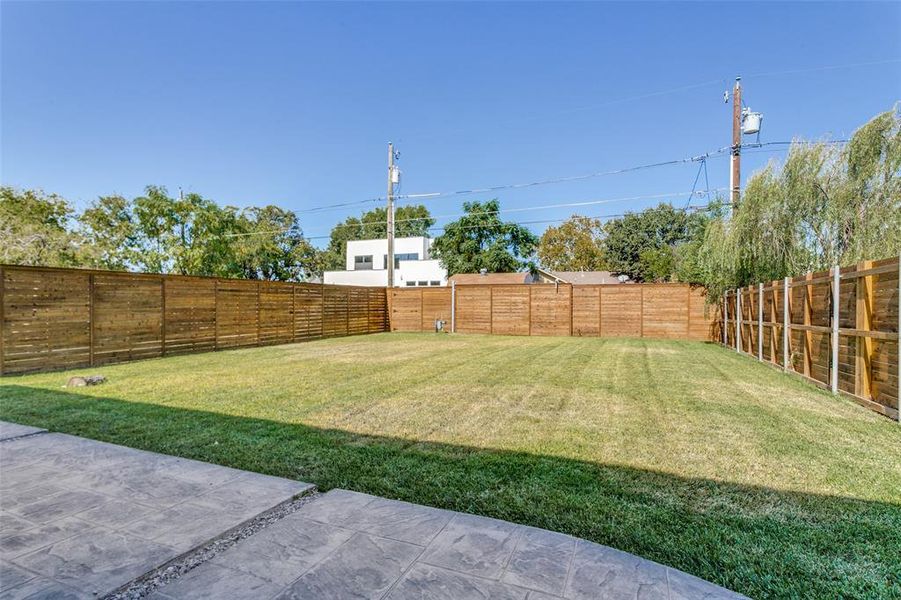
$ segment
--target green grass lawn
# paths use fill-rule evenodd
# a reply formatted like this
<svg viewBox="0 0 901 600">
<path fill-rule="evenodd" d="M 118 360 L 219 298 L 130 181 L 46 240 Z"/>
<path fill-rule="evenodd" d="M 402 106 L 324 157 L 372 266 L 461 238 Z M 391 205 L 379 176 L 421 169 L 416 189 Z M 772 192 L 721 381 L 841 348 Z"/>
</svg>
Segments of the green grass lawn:
<svg viewBox="0 0 901 600">
<path fill-rule="evenodd" d="M 639 340 L 381 334 L 292 345 L 177 357 L 77 371 L 0 379 L 0 418 L 117 443 L 313 482 L 324 489 L 340 487 L 441 507 L 486 515 L 573 534 L 670 565 L 755 597 L 901 598 L 901 425 L 728 350 L 709 344 Z M 77 372 L 106 374 L 109 383 L 91 388 L 63 389 L 66 379 Z"/>
</svg>

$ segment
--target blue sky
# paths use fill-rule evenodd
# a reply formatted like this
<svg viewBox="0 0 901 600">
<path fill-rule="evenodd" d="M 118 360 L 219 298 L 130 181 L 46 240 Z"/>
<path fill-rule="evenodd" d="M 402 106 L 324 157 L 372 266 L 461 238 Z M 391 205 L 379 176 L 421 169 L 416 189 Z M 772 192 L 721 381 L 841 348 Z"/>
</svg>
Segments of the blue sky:
<svg viewBox="0 0 901 600">
<path fill-rule="evenodd" d="M 80 208 L 105 194 L 138 195 L 148 183 L 198 192 L 225 205 L 277 204 L 295 210 L 385 195 L 386 142 L 397 143 L 404 177 L 402 193 L 446 191 L 571 176 L 697 155 L 730 144 L 731 114 L 721 95 L 742 74 L 747 105 L 765 114 L 761 141 L 844 136 L 901 98 L 901 3 L 526 3 L 392 3 L 2 2 L 1 6 L 0 179 L 6 186 L 37 187 L 66 196 Z M 672 203 L 684 206 L 699 165 L 686 164 L 568 183 L 427 201 L 434 215 L 457 215 L 463 200 L 498 196 L 507 208 L 673 193 Z M 325 235 L 333 224 L 371 204 L 300 216 L 308 236 Z M 637 209 L 660 201 L 647 198 L 586 207 L 581 214 L 602 215 Z M 511 220 L 560 219 L 575 211 L 571 207 L 505 214 Z M 708 161 L 710 188 L 728 186 L 728 158 Z M 757 152 L 743 157 L 745 178 L 781 152 Z M 891 60 L 883 64 L 818 70 L 808 69 Z"/>
</svg>

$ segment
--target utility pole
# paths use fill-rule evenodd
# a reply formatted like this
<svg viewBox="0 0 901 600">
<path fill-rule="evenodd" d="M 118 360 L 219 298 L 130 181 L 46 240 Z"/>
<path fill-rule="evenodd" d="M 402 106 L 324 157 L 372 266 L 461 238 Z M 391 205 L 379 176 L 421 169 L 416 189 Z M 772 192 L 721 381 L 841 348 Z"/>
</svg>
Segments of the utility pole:
<svg viewBox="0 0 901 600">
<path fill-rule="evenodd" d="M 387 194 L 387 216 L 388 272 L 388 280 L 387 284 L 389 288 L 394 288 L 394 266 L 395 262 L 394 241 L 395 234 L 394 219 L 394 207 L 395 155 L 393 143 L 388 143 L 388 171 Z"/>
<path fill-rule="evenodd" d="M 740 77 L 737 76 L 732 96 L 733 105 L 731 161 L 730 162 L 731 169 L 730 176 L 730 190 L 731 202 L 733 211 L 738 207 L 740 191 L 740 161 L 742 126 L 742 109 Z"/>
</svg>

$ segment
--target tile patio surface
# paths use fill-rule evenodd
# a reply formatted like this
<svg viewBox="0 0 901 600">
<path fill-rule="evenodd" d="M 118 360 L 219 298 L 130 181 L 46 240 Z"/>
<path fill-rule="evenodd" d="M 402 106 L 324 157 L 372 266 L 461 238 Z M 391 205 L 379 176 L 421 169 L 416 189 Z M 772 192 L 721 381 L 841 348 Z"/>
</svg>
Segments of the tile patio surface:
<svg viewBox="0 0 901 600">
<path fill-rule="evenodd" d="M 98 598 L 111 591 L 311 488 L 309 484 L 245 472 L 201 462 L 171 457 L 56 433 L 40 433 L 0 441 L 0 598 Z M 4 435 L 19 426 L 3 423 L 0 430 Z"/>
<path fill-rule="evenodd" d="M 513 599 L 588 598 L 742 598 L 734 593 L 678 571 L 617 550 L 561 534 L 487 518 L 441 510 L 342 490 L 331 490 L 152 593 L 154 600 L 182 599 L 355 598 Z M 0 599 L 54 597 L 97 598 L 244 522 L 312 487 L 310 485 L 53 433 L 36 433 L 0 442 Z M 14 429 L 0 422 L 1 434 Z"/>
</svg>

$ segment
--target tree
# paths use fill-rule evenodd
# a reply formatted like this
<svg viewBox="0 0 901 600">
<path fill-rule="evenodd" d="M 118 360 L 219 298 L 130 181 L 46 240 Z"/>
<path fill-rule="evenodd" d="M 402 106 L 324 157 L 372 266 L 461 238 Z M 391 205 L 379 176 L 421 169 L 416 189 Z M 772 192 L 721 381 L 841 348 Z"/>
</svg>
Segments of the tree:
<svg viewBox="0 0 901 600">
<path fill-rule="evenodd" d="M 690 213 L 678 210 L 667 204 L 661 204 L 657 207 L 650 208 L 638 213 L 628 213 L 624 217 L 607 222 L 604 227 L 605 235 L 603 247 L 610 268 L 615 272 L 625 274 L 638 281 L 665 281 L 673 279 L 676 273 L 676 249 L 679 245 L 703 238 L 708 219 L 703 213 Z"/>
<path fill-rule="evenodd" d="M 512 272 L 532 267 L 531 259 L 538 241 L 537 237 L 525 227 L 501 220 L 498 215 L 500 202 L 496 199 L 483 202 L 466 202 L 463 206 L 465 215 L 459 219 L 446 225 L 443 234 L 434 240 L 433 252 L 447 270 L 449 275 L 468 272 L 477 272 L 483 269 L 493 272 Z"/>
<path fill-rule="evenodd" d="M 51 266 L 79 266 L 83 259 L 84 246 L 78 236 L 70 231 L 69 222 L 74 212 L 69 202 L 54 194 L 46 194 L 39 190 L 18 190 L 9 186 L 1 186 L 0 191 L 0 263 Z"/>
<path fill-rule="evenodd" d="M 126 270 L 138 261 L 137 230 L 131 202 L 122 196 L 115 195 L 100 197 L 78 217 L 80 231 L 91 250 L 88 260 L 90 266 L 103 269 Z"/>
<path fill-rule="evenodd" d="M 848 265 L 867 259 L 896 256 L 901 250 L 901 120 L 896 109 L 877 116 L 855 132 L 847 146 L 841 148 L 835 144 L 794 142 L 783 164 L 772 163 L 751 177 L 731 218 L 720 216 L 709 228 L 698 254 L 700 266 L 707 275 L 705 282 L 715 298 L 724 290 L 839 265 Z"/>
<path fill-rule="evenodd" d="M 289 281 L 302 281 L 315 274 L 318 267 L 318 252 L 303 236 L 296 214 L 272 205 L 268 206 L 248 208 L 239 214 L 234 238 L 236 263 L 240 271 L 240 276 L 250 279 Z"/>
<path fill-rule="evenodd" d="M 325 270 L 344 270 L 346 265 L 346 245 L 348 241 L 366 239 L 387 239 L 387 210 L 383 206 L 363 213 L 360 217 L 349 217 L 332 228 L 329 242 L 322 259 Z M 429 229 L 435 222 L 427 208 L 422 205 L 406 205 L 395 208 L 395 237 L 408 237 L 427 236 Z"/>
<path fill-rule="evenodd" d="M 537 253 L 541 266 L 556 271 L 588 271 L 601 270 L 606 267 L 602 244 L 602 226 L 600 220 L 574 215 L 557 227 L 549 227 L 541 237 Z"/>
</svg>

